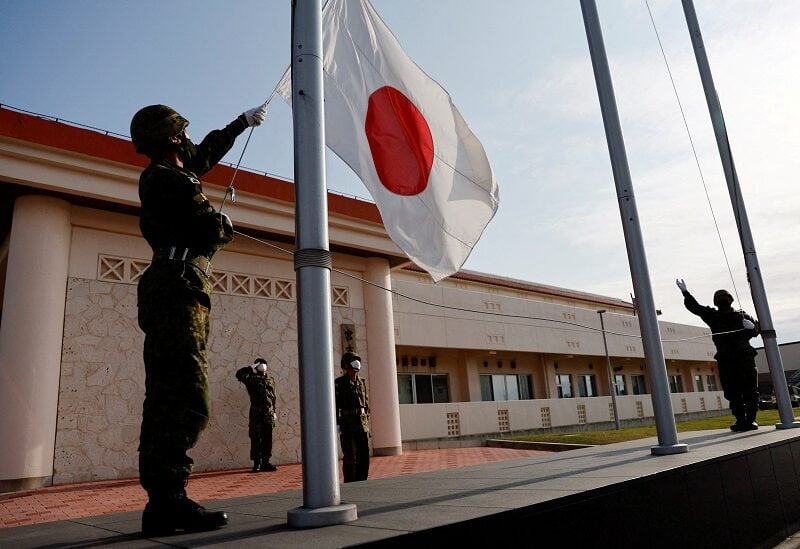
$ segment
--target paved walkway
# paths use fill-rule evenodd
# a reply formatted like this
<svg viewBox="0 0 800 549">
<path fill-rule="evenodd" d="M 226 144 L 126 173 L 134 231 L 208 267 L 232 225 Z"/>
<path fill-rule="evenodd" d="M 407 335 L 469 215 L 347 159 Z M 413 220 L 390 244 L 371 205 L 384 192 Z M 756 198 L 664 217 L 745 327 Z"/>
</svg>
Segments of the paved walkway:
<svg viewBox="0 0 800 549">
<path fill-rule="evenodd" d="M 62 485 L 34 490 L 0 495 L 0 528 L 103 515 L 143 509 L 147 498 L 136 479 L 127 479 Z M 379 479 L 529 457 L 548 452 L 482 447 L 469 447 L 437 450 L 405 451 L 402 456 L 372 458 L 369 479 Z M 192 499 L 203 502 L 215 500 L 280 492 L 302 488 L 301 464 L 280 465 L 278 471 L 270 473 L 252 473 L 247 470 L 199 473 L 192 475 L 187 491 Z"/>
</svg>

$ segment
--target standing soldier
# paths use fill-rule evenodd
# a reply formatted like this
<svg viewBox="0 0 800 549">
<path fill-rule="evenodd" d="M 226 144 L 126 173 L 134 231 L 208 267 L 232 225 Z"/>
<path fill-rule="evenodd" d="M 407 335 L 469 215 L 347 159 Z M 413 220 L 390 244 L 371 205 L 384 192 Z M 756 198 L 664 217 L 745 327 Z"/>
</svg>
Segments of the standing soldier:
<svg viewBox="0 0 800 549">
<path fill-rule="evenodd" d="M 345 373 L 334 380 L 336 411 L 337 423 L 340 430 L 340 442 L 343 455 L 343 464 L 344 482 L 367 480 L 369 469 L 369 445 L 368 445 L 370 413 L 366 383 L 357 375 L 361 368 L 361 356 L 347 350 L 342 357 L 340 364 Z"/>
<path fill-rule="evenodd" d="M 721 289 L 714 292 L 713 303 L 717 308 L 700 305 L 689 292 L 683 279 L 677 279 L 676 283 L 684 297 L 684 305 L 692 313 L 700 317 L 712 330 L 712 338 L 717 350 L 715 357 L 725 398 L 729 401 L 731 411 L 737 421 L 729 427 L 733 431 L 738 432 L 758 429 L 758 425 L 755 421 L 758 408 L 758 393 L 757 370 L 754 358 L 757 354 L 754 348 L 749 344 L 749 340 L 759 334 L 756 321 L 742 311 L 732 309 L 733 297 L 728 291 Z"/>
<path fill-rule="evenodd" d="M 251 441 L 250 457 L 254 464 L 252 472 L 276 471 L 277 467 L 270 463 L 272 448 L 272 438 L 275 421 L 276 384 L 274 379 L 267 373 L 267 360 L 258 357 L 252 365 L 243 367 L 236 372 L 236 378 L 245 385 L 250 399 L 248 435 Z"/>
<path fill-rule="evenodd" d="M 193 144 L 185 131 L 190 122 L 166 105 L 150 105 L 138 111 L 131 121 L 131 137 L 136 151 L 149 157 L 150 163 L 140 176 L 139 193 L 141 203 L 140 230 L 154 252 L 152 262 L 138 283 L 138 322 L 144 333 L 145 395 L 139 449 L 140 482 L 149 495 L 142 517 L 142 531 L 148 536 L 172 534 L 175 530 L 200 531 L 218 528 L 227 524 L 227 514 L 220 511 L 210 512 L 187 497 L 185 489 L 194 462 L 186 454 L 195 444 L 209 420 L 208 367 L 206 359 L 211 289 L 209 277 L 212 255 L 233 239 L 233 227 L 227 216 L 214 210 L 203 192 L 199 178 L 213 167 L 232 146 L 235 140 L 247 127 L 259 125 L 266 118 L 266 107 L 262 106 L 246 111 L 223 129 L 210 132 L 199 145 Z"/>
</svg>

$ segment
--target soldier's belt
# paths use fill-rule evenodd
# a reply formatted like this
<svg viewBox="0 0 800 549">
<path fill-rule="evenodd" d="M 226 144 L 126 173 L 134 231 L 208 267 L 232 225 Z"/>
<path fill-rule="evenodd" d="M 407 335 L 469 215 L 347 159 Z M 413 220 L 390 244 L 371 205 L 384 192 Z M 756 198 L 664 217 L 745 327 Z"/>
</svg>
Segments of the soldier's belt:
<svg viewBox="0 0 800 549">
<path fill-rule="evenodd" d="M 341 410 L 340 413 L 341 416 L 358 416 L 366 413 L 366 412 L 365 408 L 361 407 L 358 408 L 349 410 Z"/>
<path fill-rule="evenodd" d="M 201 270 L 204 274 L 208 275 L 211 268 L 211 261 L 203 255 L 193 253 L 190 248 L 181 248 L 174 246 L 156 250 L 152 259 L 167 259 L 186 262 L 191 264 Z"/>
</svg>

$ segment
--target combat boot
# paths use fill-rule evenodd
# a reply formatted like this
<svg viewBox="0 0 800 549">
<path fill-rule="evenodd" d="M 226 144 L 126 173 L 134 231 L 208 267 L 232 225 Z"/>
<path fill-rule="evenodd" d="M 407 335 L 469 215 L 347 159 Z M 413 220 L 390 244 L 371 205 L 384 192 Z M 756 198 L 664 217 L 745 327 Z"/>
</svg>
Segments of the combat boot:
<svg viewBox="0 0 800 549">
<path fill-rule="evenodd" d="M 253 473 L 260 472 L 264 469 L 263 468 L 262 461 L 259 459 L 255 460 L 254 459 L 254 464 L 252 470 Z"/>
<path fill-rule="evenodd" d="M 269 462 L 270 461 L 266 461 L 262 463 L 261 471 L 264 472 L 273 472 L 277 471 L 277 467 Z"/>
<path fill-rule="evenodd" d="M 744 405 L 745 413 L 744 420 L 743 431 L 757 430 L 759 426 L 756 422 L 757 406 L 757 402 L 749 402 Z"/>
<path fill-rule="evenodd" d="M 736 432 L 741 432 L 746 430 L 745 427 L 746 426 L 745 407 L 743 404 L 739 404 L 733 405 L 732 403 L 731 407 L 731 411 L 737 421 L 729 427 L 731 431 Z"/>
<path fill-rule="evenodd" d="M 142 515 L 142 532 L 144 536 L 150 537 L 170 535 L 179 530 L 186 532 L 199 532 L 217 529 L 225 526 L 228 522 L 227 514 L 222 511 L 208 511 L 203 507 L 187 497 L 185 491 L 175 492 L 176 493 L 151 495 Z"/>
</svg>

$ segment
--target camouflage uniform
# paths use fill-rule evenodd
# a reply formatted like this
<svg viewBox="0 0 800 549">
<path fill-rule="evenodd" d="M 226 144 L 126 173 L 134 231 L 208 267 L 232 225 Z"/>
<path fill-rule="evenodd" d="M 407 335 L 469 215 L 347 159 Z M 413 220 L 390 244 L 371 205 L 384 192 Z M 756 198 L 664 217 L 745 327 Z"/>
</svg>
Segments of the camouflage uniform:
<svg viewBox="0 0 800 549">
<path fill-rule="evenodd" d="M 254 372 L 251 366 L 246 366 L 236 371 L 236 378 L 246 386 L 250 400 L 248 433 L 251 441 L 250 459 L 256 462 L 256 467 L 269 463 L 272 451 L 272 435 L 276 417 L 275 415 L 276 387 L 275 380 L 267 374 L 264 375 Z"/>
<path fill-rule="evenodd" d="M 213 131 L 198 145 L 182 169 L 165 160 L 152 162 L 141 175 L 139 186 L 141 205 L 140 229 L 154 253 L 153 261 L 140 280 L 138 286 L 139 325 L 144 332 L 145 394 L 139 449 L 140 482 L 149 495 L 181 491 L 187 482 L 194 461 L 185 453 L 194 446 L 209 420 L 208 371 L 206 344 L 208 338 L 211 283 L 209 277 L 211 256 L 233 238 L 233 230 L 229 222 L 213 209 L 203 192 L 198 178 L 210 170 L 232 146 L 235 139 L 247 126 L 242 116 L 223 129 Z"/>
<path fill-rule="evenodd" d="M 370 415 L 368 394 L 365 381 L 359 377 L 352 379 L 347 373 L 334 380 L 337 425 L 340 430 L 340 442 L 343 455 L 343 467 L 344 483 L 368 479 L 369 465 L 369 423 Z M 342 362 L 344 364 L 349 353 L 345 353 Z M 357 355 L 351 354 L 348 356 L 357 357 Z"/>
<path fill-rule="evenodd" d="M 684 304 L 687 310 L 700 317 L 711 329 L 713 334 L 712 338 L 717 350 L 714 357 L 717 361 L 720 379 L 725 398 L 729 401 L 732 413 L 740 424 L 751 423 L 755 420 L 758 402 L 758 393 L 757 370 L 754 359 L 757 353 L 748 341 L 759 334 L 757 329 L 743 329 L 743 319 L 747 319 L 757 326 L 756 321 L 742 311 L 731 310 L 721 311 L 712 307 L 700 305 L 687 290 L 684 294 Z"/>
</svg>

